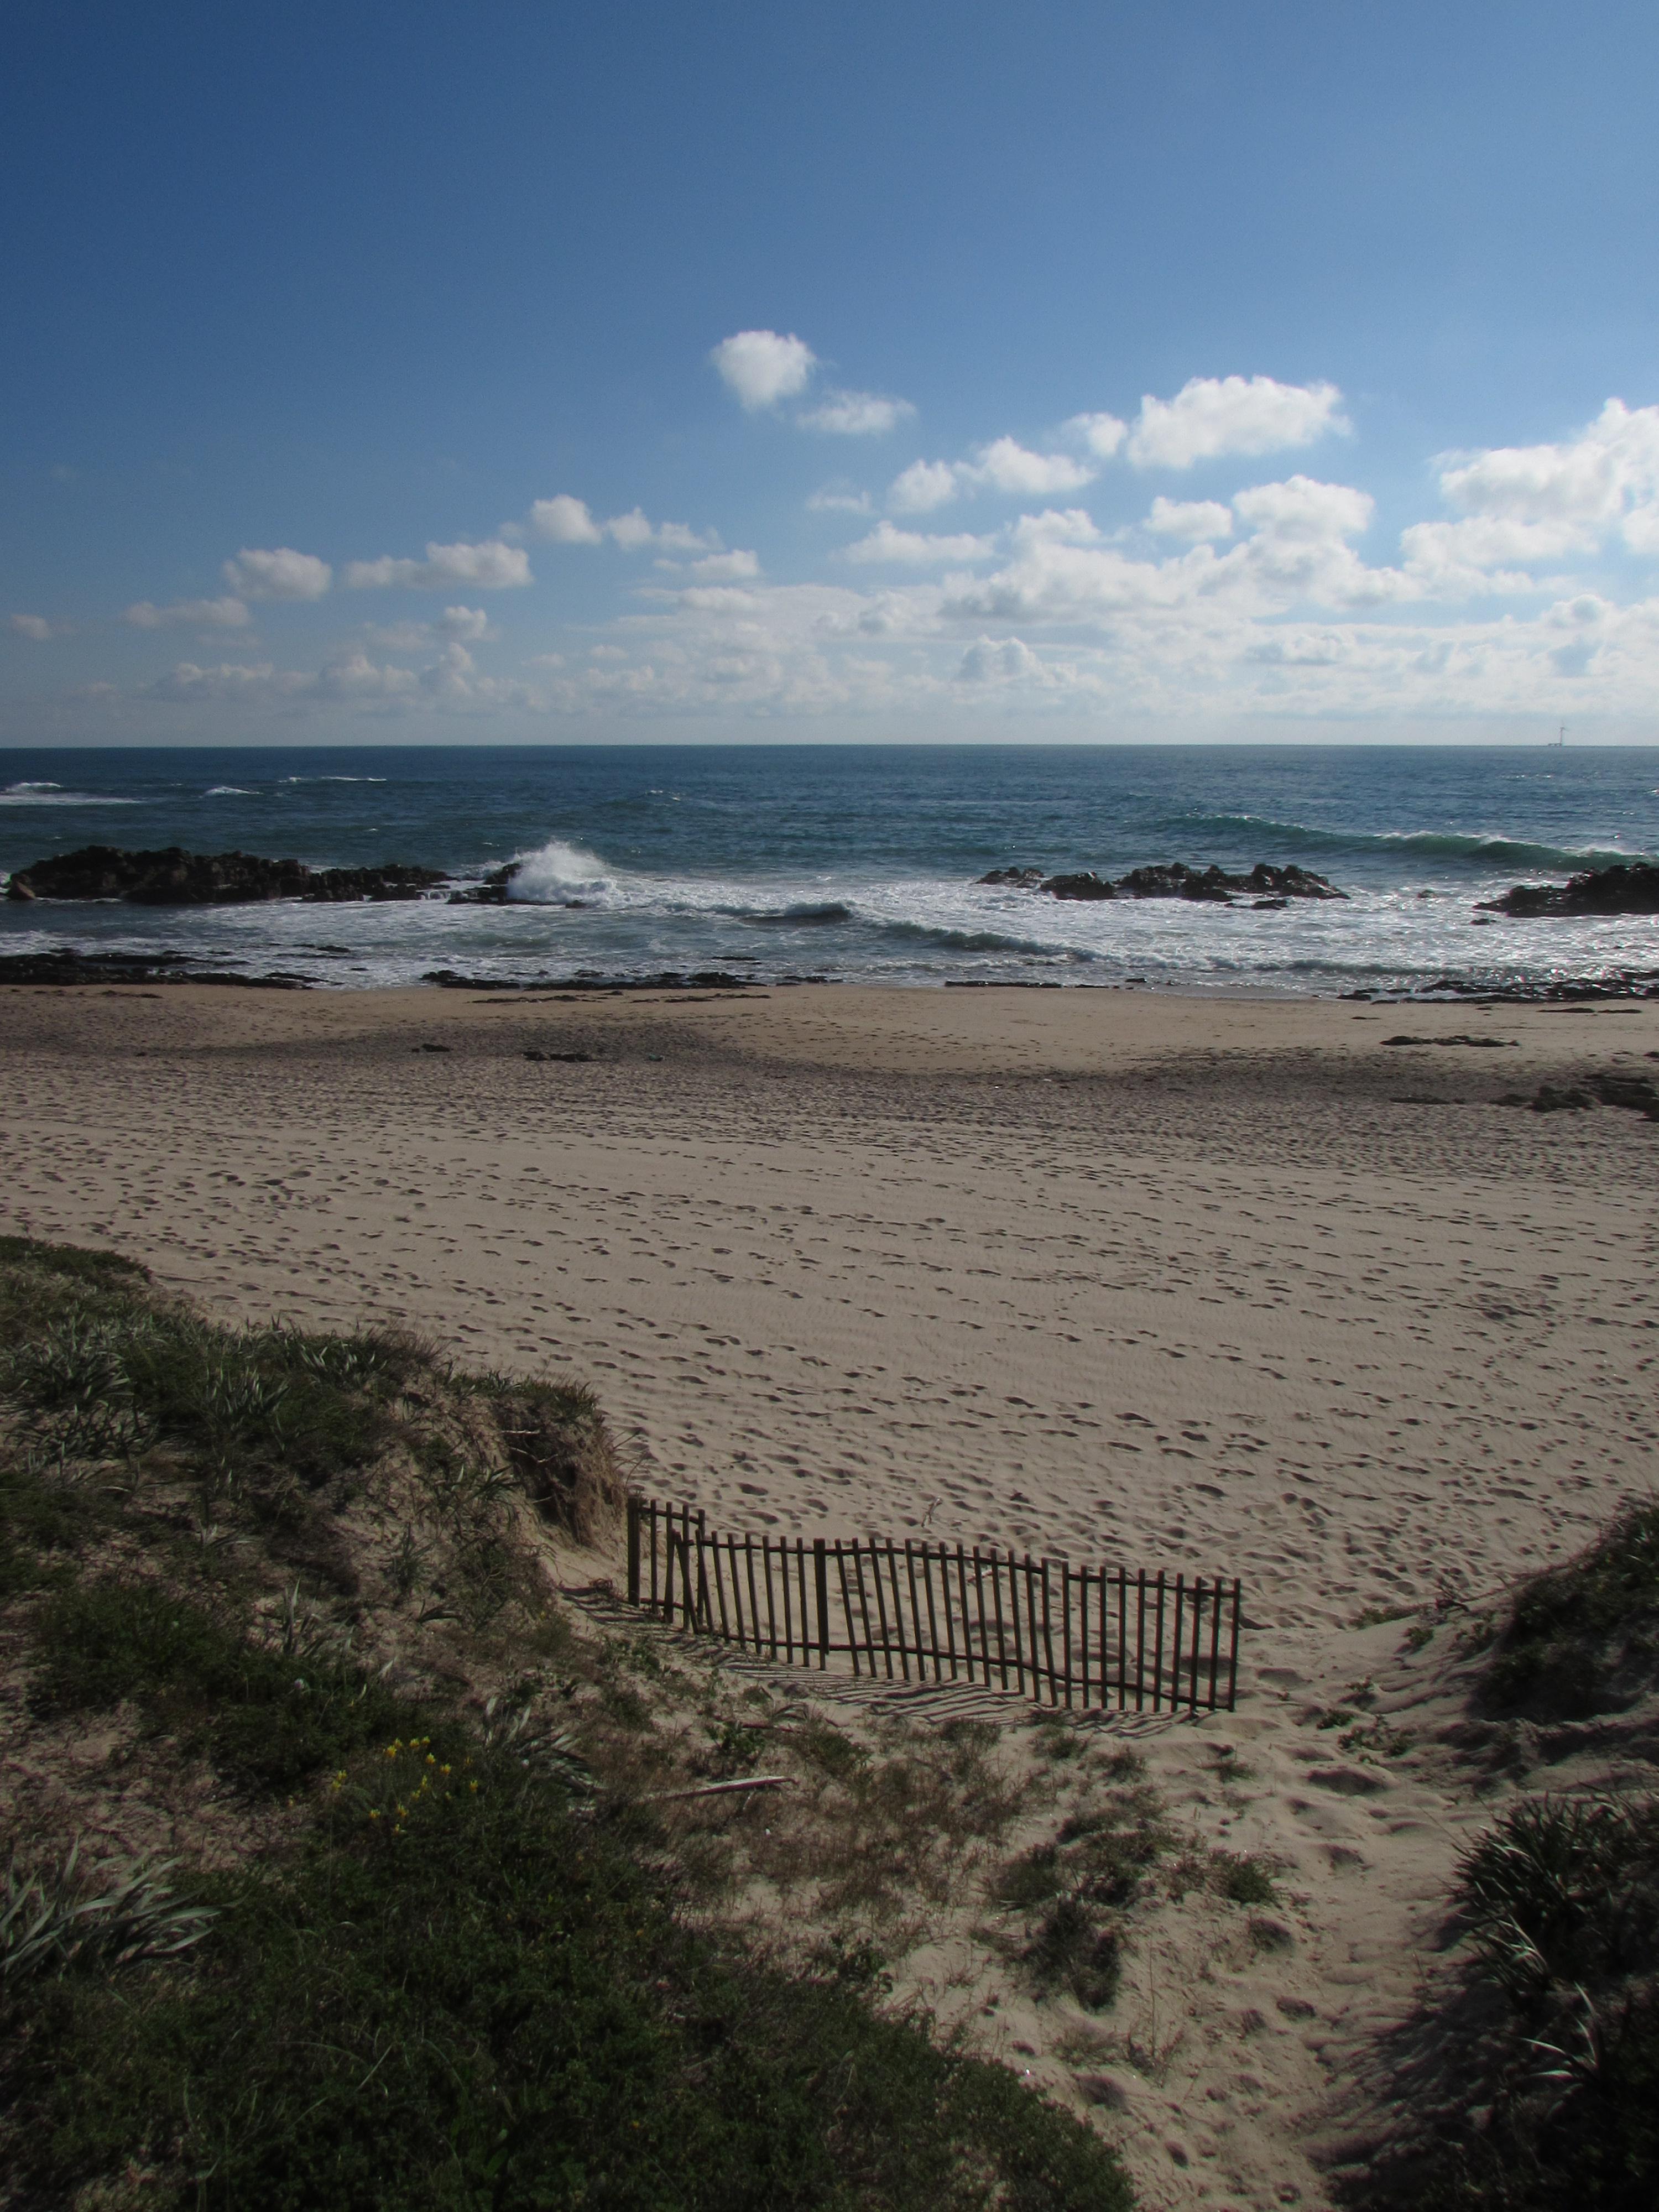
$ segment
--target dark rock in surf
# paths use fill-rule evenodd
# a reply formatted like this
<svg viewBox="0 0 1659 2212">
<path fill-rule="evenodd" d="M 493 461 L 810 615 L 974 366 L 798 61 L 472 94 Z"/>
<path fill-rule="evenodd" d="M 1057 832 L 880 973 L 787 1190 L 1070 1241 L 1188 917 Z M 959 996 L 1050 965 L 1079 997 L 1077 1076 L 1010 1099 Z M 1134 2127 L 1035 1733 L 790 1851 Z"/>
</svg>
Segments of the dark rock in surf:
<svg viewBox="0 0 1659 2212">
<path fill-rule="evenodd" d="M 1516 918 L 1630 914 L 1659 915 L 1659 864 L 1636 862 L 1583 872 L 1571 878 L 1565 885 L 1518 884 L 1493 901 L 1480 902 L 1480 910 Z"/>
<path fill-rule="evenodd" d="M 993 871 L 977 880 L 984 884 L 1037 890 L 1061 900 L 1097 902 L 1115 899 L 1178 899 L 1193 902 L 1231 905 L 1237 897 L 1249 898 L 1257 910 L 1276 910 L 1293 900 L 1341 900 L 1348 896 L 1322 876 L 1293 865 L 1281 868 L 1259 862 L 1249 873 L 1229 873 L 1214 864 L 1202 870 L 1175 862 L 1139 866 L 1115 881 L 1092 871 L 1064 872 L 1044 878 L 1035 869 L 1010 867 Z"/>
<path fill-rule="evenodd" d="M 236 852 L 210 855 L 191 854 L 176 847 L 156 850 L 134 850 L 91 846 L 34 863 L 10 876 L 7 894 L 9 900 L 114 901 L 151 906 L 199 906 L 291 900 L 312 902 L 412 900 L 446 880 L 443 872 L 393 862 L 365 868 L 313 870 L 295 859 L 271 860 Z"/>
<path fill-rule="evenodd" d="M 1036 886 L 1057 899 L 1071 901 L 1092 901 L 1110 900 L 1117 896 L 1115 885 L 1091 872 L 1055 875 Z"/>
</svg>

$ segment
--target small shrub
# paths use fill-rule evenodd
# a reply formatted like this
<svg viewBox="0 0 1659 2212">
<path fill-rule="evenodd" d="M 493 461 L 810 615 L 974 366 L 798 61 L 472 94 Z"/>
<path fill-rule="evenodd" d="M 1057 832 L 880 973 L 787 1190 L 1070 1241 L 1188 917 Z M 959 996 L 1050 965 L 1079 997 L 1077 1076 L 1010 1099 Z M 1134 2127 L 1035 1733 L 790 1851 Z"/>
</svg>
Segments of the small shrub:
<svg viewBox="0 0 1659 2212">
<path fill-rule="evenodd" d="M 1553 1984 L 1589 1985 L 1659 1965 L 1659 1801 L 1545 1796 L 1525 1801 L 1507 1814 L 1462 1856 L 1458 1871 L 1458 1898 L 1483 1955 L 1496 1977 L 1515 1995 L 1537 1994 Z"/>
<path fill-rule="evenodd" d="M 0 1894 L 0 1989 L 13 1997 L 25 1981 L 94 1964 L 106 1972 L 143 1959 L 174 1956 L 200 1942 L 216 1916 L 211 1910 L 180 1900 L 165 1878 L 176 1862 L 141 1860 L 105 1869 L 100 1887 L 79 1874 L 79 1839 L 50 1875 L 38 1870 L 26 1876 L 9 1867 Z"/>
<path fill-rule="evenodd" d="M 1088 2011 L 1103 2010 L 1115 2000 L 1121 1978 L 1121 1940 L 1115 1928 L 1103 1927 L 1077 1897 L 1061 1897 L 1043 1918 L 1021 1956 L 1037 1989 L 1045 1993 L 1063 1989 Z"/>
<path fill-rule="evenodd" d="M 40 1242 L 22 1236 L 0 1236 L 0 1267 L 26 1268 L 53 1276 L 66 1281 L 103 1288 L 124 1289 L 151 1281 L 149 1269 L 121 1255 L 70 1245 Z"/>
<path fill-rule="evenodd" d="M 1237 1855 L 1223 1850 L 1210 1853 L 1210 1881 L 1218 1895 L 1241 1905 L 1268 1905 L 1277 1902 L 1277 1893 L 1270 1873 L 1260 1860 L 1247 1855 Z"/>
<path fill-rule="evenodd" d="M 236 1625 L 156 1585 L 103 1577 L 62 1592 L 46 1601 L 34 1628 L 41 1667 L 33 1693 L 37 1705 L 48 1711 L 106 1709 L 126 1698 L 137 1703 L 153 1723 L 174 1731 L 188 1747 L 204 1751 L 227 1778 L 254 1790 L 287 1790 L 383 1732 L 401 1708 L 382 1683 L 350 1668 L 338 1650 L 296 1649 L 292 1634 L 276 1644 L 255 1644 Z"/>
<path fill-rule="evenodd" d="M 1579 1556 L 1532 1579 L 1519 1591 L 1483 1685 L 1486 1702 L 1500 1708 L 1530 1705 L 1570 1715 L 1626 1703 L 1659 1671 L 1659 1504 L 1641 1504 L 1628 1507 L 1595 1543 Z"/>
</svg>

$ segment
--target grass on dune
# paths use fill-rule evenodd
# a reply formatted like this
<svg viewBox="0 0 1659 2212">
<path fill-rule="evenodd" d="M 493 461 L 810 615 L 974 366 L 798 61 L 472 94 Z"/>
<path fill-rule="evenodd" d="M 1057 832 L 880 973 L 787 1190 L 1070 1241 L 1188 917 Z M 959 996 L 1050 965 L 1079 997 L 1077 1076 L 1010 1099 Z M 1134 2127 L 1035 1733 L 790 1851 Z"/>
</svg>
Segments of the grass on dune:
<svg viewBox="0 0 1659 2212">
<path fill-rule="evenodd" d="M 617 1485 L 601 1413 L 580 1385 L 459 1376 L 428 1348 L 392 1335 L 221 1330 L 155 1293 L 131 1262 L 12 1239 L 0 1245 L 0 1624 L 21 1655 L 31 1724 L 48 1731 L 112 1730 L 126 1760 L 201 1776 L 218 1811 L 213 1863 L 99 1866 L 20 1829 L 0 1917 L 0 2204 L 339 2212 L 401 2208 L 914 2208 L 1127 2212 L 1122 2170 L 1098 2137 L 999 2068 L 938 2040 L 926 2019 L 886 2014 L 861 1955 L 826 1951 L 818 1969 L 789 1974 L 687 1922 L 673 1837 L 643 1796 L 595 1785 L 568 1739 L 429 1668 L 417 1688 L 363 1654 L 374 1626 L 444 1622 L 507 1670 L 569 1638 L 528 1573 L 519 1515 L 597 1527 Z"/>
</svg>

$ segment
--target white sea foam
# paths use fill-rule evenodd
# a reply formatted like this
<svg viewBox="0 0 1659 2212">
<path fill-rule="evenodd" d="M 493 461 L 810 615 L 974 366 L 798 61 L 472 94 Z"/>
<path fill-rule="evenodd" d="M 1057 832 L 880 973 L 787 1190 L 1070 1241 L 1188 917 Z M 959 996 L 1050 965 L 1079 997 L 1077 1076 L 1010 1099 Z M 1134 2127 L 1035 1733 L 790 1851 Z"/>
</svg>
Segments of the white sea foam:
<svg viewBox="0 0 1659 2212">
<path fill-rule="evenodd" d="M 252 796 L 256 794 L 246 787 L 222 784 L 208 787 L 204 796 Z"/>
<path fill-rule="evenodd" d="M 39 782 L 17 782 L 0 789 L 0 804 L 9 807 L 41 806 L 122 806 L 143 804 L 138 800 L 114 796 L 66 791 L 56 784 Z"/>
<path fill-rule="evenodd" d="M 598 856 L 558 840 L 552 840 L 537 850 L 518 856 L 517 869 L 508 888 L 509 900 L 519 904 L 562 905 L 578 897 L 590 903 L 612 903 L 618 887 Z"/>
</svg>

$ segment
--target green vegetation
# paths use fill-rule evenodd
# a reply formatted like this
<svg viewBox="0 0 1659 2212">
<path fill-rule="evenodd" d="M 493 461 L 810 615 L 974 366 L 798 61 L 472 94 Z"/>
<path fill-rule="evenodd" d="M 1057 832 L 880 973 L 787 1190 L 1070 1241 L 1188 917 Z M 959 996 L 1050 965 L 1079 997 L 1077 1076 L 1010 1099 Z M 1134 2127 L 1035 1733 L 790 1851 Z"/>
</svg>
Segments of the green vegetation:
<svg viewBox="0 0 1659 2212">
<path fill-rule="evenodd" d="M 1646 2211 L 1659 2197 L 1659 1796 L 1571 1792 L 1534 1796 L 1515 1803 L 1465 1855 L 1459 1868 L 1458 1903 L 1473 1954 L 1467 1997 L 1480 2033 L 1456 2024 L 1451 2036 L 1475 2055 L 1469 2101 L 1487 2109 L 1485 2126 L 1454 2147 L 1437 2148 L 1400 2199 L 1440 2212 Z M 1584 1553 L 1522 1585 L 1505 1620 L 1481 1620 L 1462 1646 L 1471 1656 L 1489 1650 L 1477 1694 L 1487 1707 L 1565 1719 L 1625 1707 L 1654 1686 L 1659 1623 L 1659 1506 L 1631 1505 Z"/>
<path fill-rule="evenodd" d="M 726 1844 L 664 1802 L 659 1779 L 748 1772 L 763 1748 L 787 1741 L 857 1820 L 825 1877 L 878 1910 L 905 1885 L 944 1887 L 1014 1808 L 975 1723 L 879 1755 L 757 1694 L 738 1711 L 668 1668 L 643 1640 L 589 1654 L 550 1597 L 532 1540 L 541 1521 L 592 1541 L 621 1496 L 604 1418 L 580 1385 L 459 1376 L 428 1347 L 392 1334 L 220 1330 L 156 1293 L 131 1264 L 14 1239 L 0 1244 L 0 1626 L 21 1656 L 29 1723 L 43 1752 L 101 1731 L 110 1765 L 64 1756 L 53 1807 L 0 1841 L 11 1865 L 0 1900 L 0 2203 L 319 2212 L 416 2208 L 945 2208 L 1126 2212 L 1129 2194 L 1112 2153 L 1080 2124 L 883 2000 L 891 1979 L 873 1942 L 831 1938 L 793 1972 L 686 1917 Z M 135 1767 L 203 1845 L 197 1861 L 87 1863 L 67 1822 L 95 1831 L 100 1793 Z M 641 1686 L 690 1698 L 705 1723 L 667 1742 Z M 611 1730 L 602 1776 L 562 1711 Z"/>
<path fill-rule="evenodd" d="M 1649 2212 L 1659 2176 L 1659 1802 L 1542 1796 L 1519 1803 L 1467 1854 L 1461 1869 L 1460 1902 L 1477 1951 L 1480 1974 L 1503 1991 L 1510 2009 L 1503 2045 L 1492 2063 L 1497 2089 L 1490 2124 L 1480 2137 L 1442 2156 L 1413 2203 L 1471 2212 L 1551 2212 L 1567 2203 L 1588 2212 Z"/>
<path fill-rule="evenodd" d="M 1483 1695 L 1490 1707 L 1572 1717 L 1618 1708 L 1652 1685 L 1659 1672 L 1659 1504 L 1630 1505 L 1589 1550 L 1523 1585 L 1486 1673 Z"/>
</svg>

